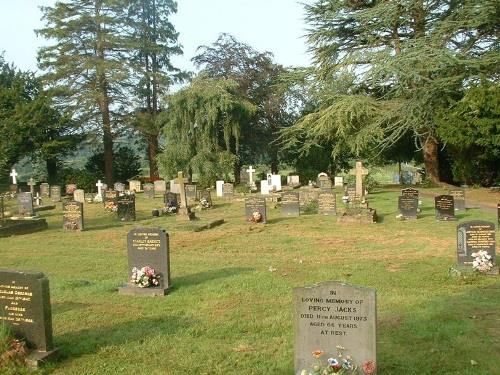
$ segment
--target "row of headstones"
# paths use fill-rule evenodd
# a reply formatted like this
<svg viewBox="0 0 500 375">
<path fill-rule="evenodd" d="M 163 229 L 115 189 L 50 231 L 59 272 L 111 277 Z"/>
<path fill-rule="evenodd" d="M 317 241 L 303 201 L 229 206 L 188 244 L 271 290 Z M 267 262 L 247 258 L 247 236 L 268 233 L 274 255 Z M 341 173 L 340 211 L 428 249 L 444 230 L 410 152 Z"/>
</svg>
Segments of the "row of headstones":
<svg viewBox="0 0 500 375">
<path fill-rule="evenodd" d="M 460 211 L 465 210 L 465 192 L 462 190 L 450 190 L 448 195 L 440 195 L 435 197 L 435 207 L 436 219 L 444 221 L 455 220 L 455 211 Z M 398 199 L 398 211 L 402 218 L 407 219 L 416 219 L 419 208 L 419 192 L 417 189 L 410 188 L 401 190 L 401 195 Z"/>
</svg>

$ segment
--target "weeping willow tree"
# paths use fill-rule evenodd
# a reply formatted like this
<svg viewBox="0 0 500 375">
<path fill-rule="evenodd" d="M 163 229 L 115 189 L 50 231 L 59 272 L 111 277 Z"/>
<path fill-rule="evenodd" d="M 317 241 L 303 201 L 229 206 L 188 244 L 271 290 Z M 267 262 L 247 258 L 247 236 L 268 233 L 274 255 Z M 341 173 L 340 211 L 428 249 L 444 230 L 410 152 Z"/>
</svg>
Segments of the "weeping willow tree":
<svg viewBox="0 0 500 375">
<path fill-rule="evenodd" d="M 193 173 L 197 173 L 199 182 L 204 185 L 212 184 L 221 177 L 228 178 L 239 158 L 242 124 L 247 121 L 256 113 L 256 107 L 237 93 L 238 85 L 234 80 L 201 78 L 196 79 L 187 87 L 170 96 L 167 100 L 167 109 L 162 115 L 166 143 L 165 150 L 159 157 L 159 166 L 165 176 L 174 176 L 177 171 L 184 170 L 191 179 Z"/>
</svg>

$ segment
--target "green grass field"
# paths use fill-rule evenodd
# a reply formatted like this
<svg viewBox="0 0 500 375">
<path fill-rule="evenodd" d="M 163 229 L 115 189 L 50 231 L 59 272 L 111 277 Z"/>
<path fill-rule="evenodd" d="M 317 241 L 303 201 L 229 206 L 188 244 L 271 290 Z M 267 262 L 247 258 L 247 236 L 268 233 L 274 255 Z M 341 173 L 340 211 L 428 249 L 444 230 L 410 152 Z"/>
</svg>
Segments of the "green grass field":
<svg viewBox="0 0 500 375">
<path fill-rule="evenodd" d="M 378 315 L 378 374 L 499 374 L 500 347 L 500 278 L 489 276 L 472 277 L 466 280 L 450 276 L 448 270 L 456 261 L 456 222 L 436 222 L 432 198 L 423 198 L 423 208 L 418 221 L 396 221 L 397 193 L 380 190 L 370 195 L 370 207 L 376 208 L 380 219 L 378 224 L 366 225 L 337 223 L 336 218 L 313 215 L 290 218 L 281 217 L 280 210 L 268 206 L 268 225 L 252 226 L 244 222 L 244 203 L 215 200 L 216 208 L 197 214 L 205 221 L 224 218 L 226 223 L 209 231 L 193 232 L 190 225 L 173 217 L 150 218 L 151 208 L 160 206 L 163 199 L 147 200 L 139 196 L 137 206 L 137 222 L 119 223 L 113 214 L 104 213 L 101 205 L 85 205 L 85 231 L 80 233 L 63 232 L 61 203 L 56 210 L 40 213 L 49 221 L 49 229 L 43 232 L 0 239 L 0 267 L 23 270 L 32 269 L 42 271 L 50 279 L 54 340 L 62 355 L 61 361 L 40 370 L 35 374 L 293 374 L 292 288 L 329 280 L 336 280 L 377 289 Z M 172 293 L 164 298 L 146 298 L 118 295 L 117 288 L 127 282 L 126 234 L 135 226 L 160 226 L 170 234 Z M 471 209 L 458 215 L 460 221 L 482 219 L 497 222 L 494 211 Z M 5 374 L 23 374 L 19 369 L 4 370 Z M 269 272 L 270 265 L 277 271 Z"/>
</svg>

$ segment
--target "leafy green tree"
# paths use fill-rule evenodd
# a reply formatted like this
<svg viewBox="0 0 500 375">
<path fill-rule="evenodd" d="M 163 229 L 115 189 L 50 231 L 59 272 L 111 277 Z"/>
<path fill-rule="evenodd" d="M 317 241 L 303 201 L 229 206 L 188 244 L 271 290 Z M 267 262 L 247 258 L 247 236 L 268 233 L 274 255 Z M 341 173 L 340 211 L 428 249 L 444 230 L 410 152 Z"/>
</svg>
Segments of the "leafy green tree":
<svg viewBox="0 0 500 375">
<path fill-rule="evenodd" d="M 141 171 L 140 157 L 129 147 L 123 146 L 113 151 L 113 169 L 114 173 L 113 180 L 124 182 L 131 178 L 139 175 Z M 104 152 L 98 152 L 88 158 L 84 169 L 95 176 L 103 176 L 105 169 Z"/>
</svg>

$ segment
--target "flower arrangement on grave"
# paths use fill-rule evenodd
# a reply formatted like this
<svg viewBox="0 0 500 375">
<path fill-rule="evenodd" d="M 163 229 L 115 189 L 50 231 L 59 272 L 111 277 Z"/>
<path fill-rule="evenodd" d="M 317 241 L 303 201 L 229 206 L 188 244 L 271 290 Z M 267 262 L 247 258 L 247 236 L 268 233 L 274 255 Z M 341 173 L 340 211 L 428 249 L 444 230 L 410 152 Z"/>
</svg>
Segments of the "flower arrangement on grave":
<svg viewBox="0 0 500 375">
<path fill-rule="evenodd" d="M 153 287 L 160 285 L 160 275 L 157 275 L 152 267 L 146 266 L 139 269 L 133 266 L 132 270 L 132 274 L 130 282 L 142 288 Z"/>
<path fill-rule="evenodd" d="M 479 272 L 484 272 L 482 273 L 488 272 L 493 268 L 493 264 L 491 260 L 492 258 L 485 250 L 481 250 L 478 252 L 472 253 L 471 255 L 474 259 L 472 263 L 473 267 L 473 269 Z"/>
<path fill-rule="evenodd" d="M 206 197 L 202 197 L 200 200 L 200 206 L 202 209 L 206 209 L 211 208 L 211 204 L 210 203 L 207 199 Z"/>
<path fill-rule="evenodd" d="M 355 375 L 360 374 L 359 369 L 353 362 L 352 357 L 344 354 L 345 348 L 339 345 L 336 347 L 337 351 L 337 356 L 335 357 L 328 358 L 326 364 L 323 363 L 320 358 L 324 355 L 325 352 L 321 350 L 317 350 L 311 353 L 314 359 L 313 363 L 311 366 L 311 370 L 304 369 L 301 371 L 301 375 L 321 375 L 334 374 Z M 366 375 L 373 374 L 376 372 L 376 365 L 374 361 L 366 361 L 361 367 L 362 373 Z"/>
<path fill-rule="evenodd" d="M 173 214 L 177 212 L 178 210 L 178 208 L 176 203 L 174 200 L 168 199 L 165 205 L 164 212 L 168 214 Z"/>
<path fill-rule="evenodd" d="M 262 222 L 263 218 L 261 213 L 258 211 L 254 211 L 249 219 L 250 222 L 257 223 Z"/>
<path fill-rule="evenodd" d="M 13 336 L 6 326 L 0 326 L 0 369 L 15 366 L 21 366 L 25 364 L 25 360 L 26 356 L 31 352 L 27 345 L 25 341 L 17 339 Z"/>
<path fill-rule="evenodd" d="M 109 212 L 116 212 L 118 208 L 116 203 L 113 201 L 106 201 L 104 205 L 105 210 Z"/>
</svg>

